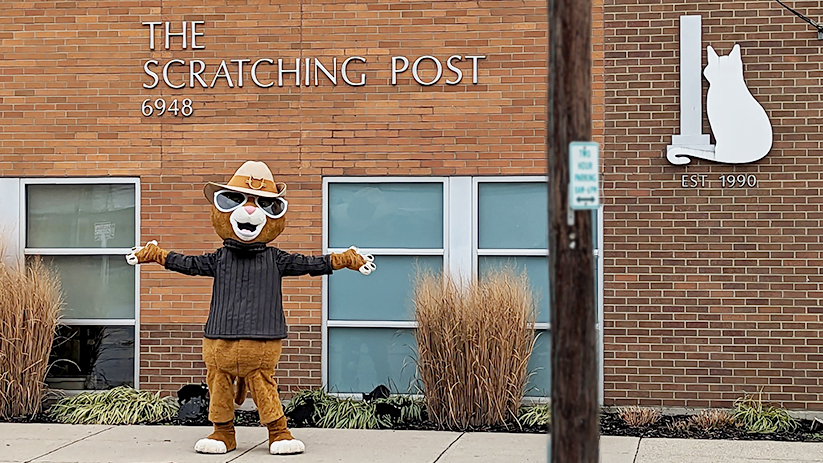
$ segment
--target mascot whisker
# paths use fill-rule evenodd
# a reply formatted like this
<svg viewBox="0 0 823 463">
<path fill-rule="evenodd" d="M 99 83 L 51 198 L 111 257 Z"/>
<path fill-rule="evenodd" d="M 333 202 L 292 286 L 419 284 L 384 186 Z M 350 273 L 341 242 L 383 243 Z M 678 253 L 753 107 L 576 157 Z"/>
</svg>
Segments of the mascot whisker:
<svg viewBox="0 0 823 463">
<path fill-rule="evenodd" d="M 151 240 L 146 246 L 134 248 L 126 258 L 130 264 L 154 262 L 180 274 L 213 277 L 213 291 L 208 318 L 205 326 L 202 353 L 207 369 L 206 381 L 210 395 L 209 419 L 214 429 L 210 435 L 194 444 L 198 453 L 221 454 L 235 449 L 234 403 L 241 404 L 249 391 L 257 407 L 261 423 L 268 428 L 270 454 L 296 454 L 305 451 L 304 444 L 293 437 L 288 429 L 274 376 L 282 349 L 282 339 L 287 338 L 287 327 L 282 304 L 281 279 L 288 276 L 313 275 L 326 275 L 343 268 L 357 270 L 366 275 L 375 269 L 372 256 L 361 254 L 355 246 L 343 252 L 320 256 L 306 256 L 281 250 L 267 245 L 281 234 L 285 227 L 288 204 L 285 198 L 286 184 L 276 182 L 266 163 L 250 161 L 243 164 L 226 184 L 208 183 L 203 190 L 211 205 L 211 220 L 216 232 L 223 240 L 223 246 L 214 252 L 196 256 L 188 256 L 163 249 Z"/>
</svg>

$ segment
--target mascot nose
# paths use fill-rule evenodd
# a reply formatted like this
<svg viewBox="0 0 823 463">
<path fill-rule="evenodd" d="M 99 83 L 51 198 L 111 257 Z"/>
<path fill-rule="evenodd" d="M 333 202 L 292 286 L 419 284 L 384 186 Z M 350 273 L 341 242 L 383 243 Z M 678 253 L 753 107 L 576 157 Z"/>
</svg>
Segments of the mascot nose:
<svg viewBox="0 0 823 463">
<path fill-rule="evenodd" d="M 245 211 L 250 215 L 251 215 L 256 211 L 256 207 L 255 206 L 251 206 L 247 205 L 245 206 L 244 207 Z"/>
</svg>

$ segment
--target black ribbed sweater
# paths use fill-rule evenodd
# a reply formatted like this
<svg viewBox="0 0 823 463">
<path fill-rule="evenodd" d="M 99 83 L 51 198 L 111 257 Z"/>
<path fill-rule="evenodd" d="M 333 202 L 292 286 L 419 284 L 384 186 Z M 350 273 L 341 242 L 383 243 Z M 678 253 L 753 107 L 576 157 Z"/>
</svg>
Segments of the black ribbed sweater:
<svg viewBox="0 0 823 463">
<path fill-rule="evenodd" d="M 208 319 L 205 328 L 205 337 L 212 339 L 282 339 L 287 337 L 287 327 L 282 305 L 281 278 L 285 276 L 296 276 L 308 274 L 314 276 L 333 273 L 329 256 L 306 256 L 299 254 L 291 254 L 263 243 L 244 243 L 231 239 L 225 239 L 223 247 L 214 252 L 198 256 L 187 256 L 171 251 L 166 259 L 165 268 L 189 275 L 209 276 L 214 278 L 213 291 Z"/>
</svg>

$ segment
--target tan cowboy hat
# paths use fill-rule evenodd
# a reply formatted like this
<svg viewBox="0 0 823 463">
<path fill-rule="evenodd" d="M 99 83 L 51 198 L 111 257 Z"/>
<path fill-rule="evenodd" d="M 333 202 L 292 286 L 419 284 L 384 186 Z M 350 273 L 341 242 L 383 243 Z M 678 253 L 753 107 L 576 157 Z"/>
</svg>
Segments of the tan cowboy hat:
<svg viewBox="0 0 823 463">
<path fill-rule="evenodd" d="M 228 183 L 224 185 L 212 182 L 207 183 L 204 188 L 204 193 L 209 202 L 213 202 L 215 192 L 226 189 L 251 195 L 271 198 L 283 196 L 286 191 L 286 183 L 275 183 L 273 176 L 270 170 L 264 162 L 254 161 L 247 161 L 237 170 Z"/>
</svg>

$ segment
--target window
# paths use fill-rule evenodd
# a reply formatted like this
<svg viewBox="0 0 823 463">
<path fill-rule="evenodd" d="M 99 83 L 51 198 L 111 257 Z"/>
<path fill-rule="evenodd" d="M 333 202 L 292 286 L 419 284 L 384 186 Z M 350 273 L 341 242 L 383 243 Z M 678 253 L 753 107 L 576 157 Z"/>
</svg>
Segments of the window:
<svg viewBox="0 0 823 463">
<path fill-rule="evenodd" d="M 527 396 L 550 396 L 549 367 L 550 363 L 549 312 L 548 221 L 548 191 L 545 179 L 539 178 L 511 179 L 479 178 L 474 181 L 474 194 L 477 223 L 474 244 L 477 274 L 481 279 L 490 271 L 504 267 L 513 268 L 517 273 L 525 271 L 528 276 L 537 301 L 536 331 L 537 338 L 528 369 L 533 373 L 527 388 Z"/>
<path fill-rule="evenodd" d="M 125 261 L 124 257 L 139 240 L 139 184 L 137 179 L 23 179 L 21 195 L 23 199 L 22 228 L 24 255 L 39 256 L 58 271 L 65 298 L 65 305 L 60 326 L 57 332 L 50 360 L 52 364 L 47 381 L 52 387 L 66 389 L 105 389 L 121 385 L 136 386 L 138 343 L 137 329 L 139 284 L 137 271 Z"/>
<path fill-rule="evenodd" d="M 324 252 L 340 252 L 354 244 L 375 255 L 379 270 L 366 278 L 351 272 L 338 272 L 324 280 L 323 359 L 323 382 L 332 392 L 347 393 L 368 392 L 381 383 L 396 392 L 415 392 L 414 335 L 415 324 L 411 296 L 415 268 L 447 269 L 457 274 L 482 276 L 491 270 L 504 266 L 526 271 L 537 298 L 536 328 L 538 336 L 529 367 L 532 374 L 527 391 L 528 396 L 545 397 L 550 394 L 550 333 L 548 281 L 548 194 L 545 177 L 467 177 L 433 178 L 324 178 Z M 595 211 L 595 248 L 599 250 L 601 224 L 599 211 Z M 602 315 L 602 294 L 598 291 L 598 321 Z M 598 289 L 602 267 L 596 251 Z"/>
<path fill-rule="evenodd" d="M 324 241 L 326 252 L 342 252 L 353 244 L 374 255 L 380 263 L 380 270 L 366 278 L 354 272 L 338 272 L 324 279 L 328 304 L 324 319 L 324 344 L 327 353 L 323 368 L 331 391 L 345 393 L 368 392 L 380 384 L 387 384 L 393 391 L 414 392 L 415 365 L 412 360 L 415 344 L 413 330 L 415 323 L 410 297 L 413 278 L 417 268 L 442 269 L 444 257 L 444 215 L 445 181 L 436 179 L 423 179 L 412 182 L 408 181 L 364 182 L 358 179 L 342 179 L 333 183 L 323 183 L 326 202 Z"/>
</svg>

